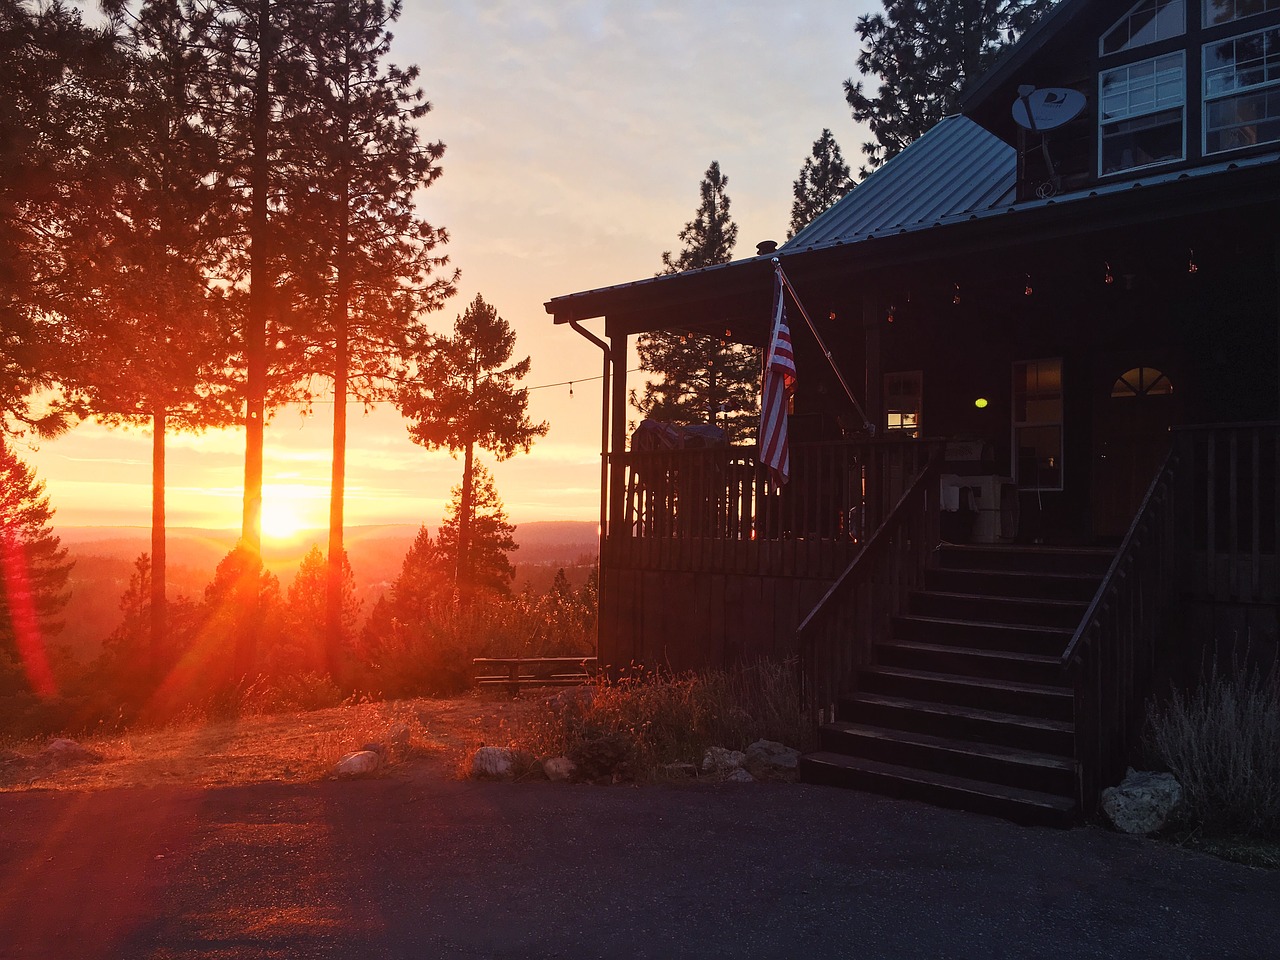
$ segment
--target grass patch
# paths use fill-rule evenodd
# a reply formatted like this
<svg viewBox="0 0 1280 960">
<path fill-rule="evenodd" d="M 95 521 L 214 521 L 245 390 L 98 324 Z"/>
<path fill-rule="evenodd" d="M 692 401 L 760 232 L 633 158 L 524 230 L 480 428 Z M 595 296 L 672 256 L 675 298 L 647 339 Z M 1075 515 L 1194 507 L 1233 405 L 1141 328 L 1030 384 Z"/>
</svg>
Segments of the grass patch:
<svg viewBox="0 0 1280 960">
<path fill-rule="evenodd" d="M 1235 847 L 1259 847 L 1274 867 L 1275 850 L 1280 838 L 1280 669 L 1263 670 L 1237 665 L 1231 672 L 1220 672 L 1215 665 L 1196 690 L 1189 695 L 1175 691 L 1168 701 L 1150 710 L 1147 741 L 1152 754 L 1181 782 L 1184 797 L 1181 816 L 1201 850 L 1211 842 L 1218 856 Z"/>
<path fill-rule="evenodd" d="M 589 771 L 610 771 L 639 780 L 662 779 L 661 767 L 676 763 L 699 763 L 710 745 L 740 750 L 758 739 L 774 740 L 803 751 L 810 748 L 815 735 L 813 724 L 802 714 L 795 664 L 763 661 L 740 669 L 671 676 L 636 669 L 613 683 L 604 679 L 554 698 L 512 730 L 512 748 L 538 757 L 567 756 Z"/>
</svg>

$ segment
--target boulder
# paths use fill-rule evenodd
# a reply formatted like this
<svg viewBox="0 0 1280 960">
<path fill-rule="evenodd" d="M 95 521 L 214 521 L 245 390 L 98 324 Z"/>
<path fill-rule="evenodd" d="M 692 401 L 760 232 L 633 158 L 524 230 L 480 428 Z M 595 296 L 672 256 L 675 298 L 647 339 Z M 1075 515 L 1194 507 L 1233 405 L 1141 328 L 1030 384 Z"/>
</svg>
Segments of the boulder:
<svg viewBox="0 0 1280 960">
<path fill-rule="evenodd" d="M 64 765 L 102 762 L 103 756 L 88 749 L 73 740 L 59 738 L 53 740 L 44 748 L 39 756 L 41 761 Z"/>
<path fill-rule="evenodd" d="M 757 782 L 755 777 L 744 768 L 740 767 L 733 770 L 725 779 L 725 783 L 753 783 Z"/>
<path fill-rule="evenodd" d="M 542 760 L 542 769 L 548 779 L 554 782 L 563 782 L 572 780 L 577 771 L 577 765 L 567 757 L 555 757 Z"/>
<path fill-rule="evenodd" d="M 705 773 L 725 773 L 742 767 L 746 759 L 746 755 L 741 751 L 731 750 L 721 747 L 713 746 L 706 749 L 700 769 Z"/>
<path fill-rule="evenodd" d="M 748 746 L 745 752 L 745 768 L 758 778 L 790 778 L 798 773 L 800 755 L 799 751 L 778 742 L 761 739 Z"/>
<path fill-rule="evenodd" d="M 378 771 L 382 764 L 382 757 L 378 752 L 370 750 L 359 750 L 348 754 L 339 760 L 334 769 L 334 775 L 339 778 L 351 778 L 368 776 Z"/>
<path fill-rule="evenodd" d="M 1131 767 L 1121 785 L 1103 790 L 1101 807 L 1115 827 L 1124 833 L 1144 835 L 1155 833 L 1162 829 L 1182 799 L 1182 788 L 1172 774 L 1134 771 Z"/>
<path fill-rule="evenodd" d="M 472 777 L 480 779 L 499 779 L 503 780 L 513 778 L 515 770 L 515 759 L 511 750 L 503 748 L 487 746 L 478 749 L 472 759 L 471 770 Z"/>
</svg>

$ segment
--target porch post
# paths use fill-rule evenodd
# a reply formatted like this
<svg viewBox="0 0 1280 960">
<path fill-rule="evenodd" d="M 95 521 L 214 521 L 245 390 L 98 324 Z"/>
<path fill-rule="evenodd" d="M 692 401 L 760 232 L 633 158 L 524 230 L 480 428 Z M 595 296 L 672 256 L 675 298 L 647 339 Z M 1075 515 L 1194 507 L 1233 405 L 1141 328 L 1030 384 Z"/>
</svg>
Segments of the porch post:
<svg viewBox="0 0 1280 960">
<path fill-rule="evenodd" d="M 613 379 L 611 441 L 609 455 L 609 481 L 608 530 L 610 537 L 621 536 L 624 531 L 625 489 L 625 476 L 622 459 L 619 455 L 625 452 L 628 440 L 627 429 L 627 374 L 629 350 L 629 337 L 624 333 L 610 335 L 610 350 L 613 366 Z"/>
<path fill-rule="evenodd" d="M 883 368 L 881 352 L 881 339 L 885 311 L 882 301 L 878 296 L 869 294 L 863 296 L 863 321 L 865 337 L 865 410 L 867 418 L 875 425 L 876 436 L 882 435 L 885 427 L 883 403 Z"/>
</svg>

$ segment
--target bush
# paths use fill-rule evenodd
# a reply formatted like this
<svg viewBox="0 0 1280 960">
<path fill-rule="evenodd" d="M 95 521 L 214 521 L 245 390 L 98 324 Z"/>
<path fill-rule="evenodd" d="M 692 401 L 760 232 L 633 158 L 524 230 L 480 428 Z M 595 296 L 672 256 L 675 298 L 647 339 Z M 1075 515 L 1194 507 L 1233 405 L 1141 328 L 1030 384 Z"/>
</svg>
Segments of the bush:
<svg viewBox="0 0 1280 960">
<path fill-rule="evenodd" d="M 1184 791 L 1184 816 L 1209 832 L 1243 834 L 1263 838 L 1280 836 L 1280 669 L 1274 666 L 1268 671 L 1238 665 L 1230 674 L 1220 674 L 1216 665 L 1195 692 L 1187 696 L 1176 691 L 1168 702 L 1150 710 L 1147 739 L 1151 749 L 1178 779 Z"/>
<path fill-rule="evenodd" d="M 741 749 L 758 739 L 776 740 L 802 750 L 810 747 L 815 728 L 802 712 L 794 665 L 762 661 L 746 668 L 669 676 L 636 669 L 614 683 L 601 679 L 583 691 L 567 693 L 553 700 L 525 725 L 513 746 L 540 756 L 592 757 L 606 744 L 611 754 L 619 754 L 628 773 L 652 777 L 662 764 L 700 761 L 707 746 Z M 622 752 L 620 741 L 630 745 Z"/>
</svg>

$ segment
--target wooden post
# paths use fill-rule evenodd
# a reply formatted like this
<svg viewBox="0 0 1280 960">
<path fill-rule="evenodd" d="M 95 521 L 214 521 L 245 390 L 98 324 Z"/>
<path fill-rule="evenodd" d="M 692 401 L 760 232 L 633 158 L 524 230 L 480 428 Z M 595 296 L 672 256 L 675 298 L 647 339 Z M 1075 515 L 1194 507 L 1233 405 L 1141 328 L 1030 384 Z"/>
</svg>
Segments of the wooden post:
<svg viewBox="0 0 1280 960">
<path fill-rule="evenodd" d="M 616 542 L 627 533 L 625 526 L 625 479 L 622 458 L 618 455 L 625 452 L 628 439 L 627 430 L 627 374 L 629 347 L 629 337 L 624 333 L 610 335 L 610 350 L 613 366 L 612 424 L 610 432 L 609 485 L 609 508 L 608 529 L 609 537 Z"/>
<path fill-rule="evenodd" d="M 883 403 L 883 366 L 881 352 L 882 329 L 884 325 L 885 309 L 880 297 L 868 294 L 863 300 L 863 321 L 865 337 L 865 357 L 866 379 L 865 395 L 866 415 L 875 426 L 877 436 L 882 435 L 885 427 Z"/>
</svg>

